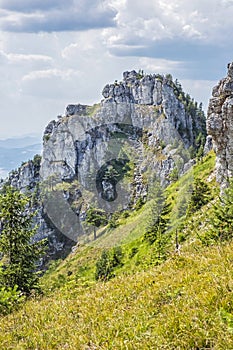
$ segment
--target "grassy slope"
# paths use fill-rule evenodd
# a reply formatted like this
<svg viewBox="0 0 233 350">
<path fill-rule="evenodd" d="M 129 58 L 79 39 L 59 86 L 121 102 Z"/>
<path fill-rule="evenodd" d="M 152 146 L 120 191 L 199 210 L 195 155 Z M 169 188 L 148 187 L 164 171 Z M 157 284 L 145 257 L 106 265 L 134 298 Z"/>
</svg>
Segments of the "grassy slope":
<svg viewBox="0 0 233 350">
<path fill-rule="evenodd" d="M 43 279 L 45 294 L 41 299 L 31 299 L 18 311 L 3 318 L 0 322 L 0 349 L 167 349 L 233 349 L 233 243 L 211 246 L 207 248 L 201 245 L 198 235 L 204 233 L 208 224 L 208 212 L 212 209 L 208 205 L 200 210 L 186 226 L 183 234 L 186 240 L 182 244 L 181 255 L 174 254 L 174 244 L 171 244 L 169 258 L 165 263 L 157 266 L 153 264 L 153 248 L 142 242 L 140 237 L 143 233 L 148 215 L 148 204 L 138 212 L 125 219 L 121 219 L 121 225 L 114 230 L 101 235 L 94 244 L 81 246 L 64 261 L 52 269 Z M 212 154 L 167 190 L 174 206 L 173 217 L 175 230 L 183 219 L 177 218 L 176 207 L 181 198 L 187 191 L 187 179 L 198 175 L 209 181 L 212 191 L 216 193 L 216 186 L 212 175 L 214 160 Z M 95 282 L 93 278 L 96 260 L 104 247 L 113 245 L 122 244 L 124 255 L 124 265 L 116 271 L 116 277 L 108 282 Z M 137 247 L 138 251 L 133 258 L 129 258 L 133 247 Z"/>
</svg>

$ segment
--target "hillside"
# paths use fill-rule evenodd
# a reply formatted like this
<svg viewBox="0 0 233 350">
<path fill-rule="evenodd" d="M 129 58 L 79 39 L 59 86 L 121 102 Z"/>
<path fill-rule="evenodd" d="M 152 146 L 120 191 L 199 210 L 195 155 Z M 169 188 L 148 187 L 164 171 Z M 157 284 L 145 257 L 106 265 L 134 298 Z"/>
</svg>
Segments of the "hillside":
<svg viewBox="0 0 233 350">
<path fill-rule="evenodd" d="M 149 202 L 139 210 L 120 220 L 118 228 L 98 231 L 98 238 L 94 243 L 81 245 L 63 261 L 55 263 L 41 280 L 45 296 L 32 298 L 17 311 L 1 319 L 1 349 L 229 349 L 233 348 L 232 321 L 232 287 L 233 283 L 232 266 L 232 242 L 208 244 L 203 240 L 211 213 L 212 205 L 208 204 L 195 213 L 191 220 L 186 220 L 184 215 L 178 226 L 171 227 L 172 234 L 166 260 L 156 262 L 154 246 L 146 243 L 141 239 L 144 233 Z M 214 172 L 215 156 L 211 153 L 180 179 L 168 187 L 167 192 L 173 203 L 173 210 L 177 210 L 175 204 L 187 183 L 187 177 L 199 175 L 210 186 L 212 195 L 216 197 L 216 184 L 213 176 Z M 123 255 L 122 264 L 114 269 L 114 276 L 108 281 L 95 281 L 96 262 L 109 242 L 122 248 Z M 175 253 L 175 231 L 184 222 L 186 227 L 179 231 L 180 253 Z"/>
<path fill-rule="evenodd" d="M 28 196 L 32 200 L 26 210 L 30 214 L 35 213 L 35 223 L 39 225 L 33 238 L 35 242 L 46 238 L 48 242 L 48 251 L 38 266 L 41 275 L 39 294 L 34 289 L 29 298 L 22 300 L 15 299 L 2 288 L 0 295 L 0 349 L 177 349 L 184 350 L 215 349 L 233 349 L 233 314 L 232 293 L 233 279 L 232 268 L 233 208 L 232 204 L 233 186 L 231 179 L 231 122 L 232 112 L 231 103 L 233 68 L 233 63 L 228 68 L 228 75 L 214 89 L 207 116 L 207 131 L 201 104 L 197 104 L 170 75 L 147 75 L 140 71 L 124 72 L 122 81 L 106 85 L 103 90 L 103 101 L 93 106 L 77 104 L 67 106 L 65 115 L 49 123 L 44 132 L 42 157 L 36 156 L 11 173 L 5 182 Z M 228 136 L 221 132 L 223 124 Z"/>
</svg>

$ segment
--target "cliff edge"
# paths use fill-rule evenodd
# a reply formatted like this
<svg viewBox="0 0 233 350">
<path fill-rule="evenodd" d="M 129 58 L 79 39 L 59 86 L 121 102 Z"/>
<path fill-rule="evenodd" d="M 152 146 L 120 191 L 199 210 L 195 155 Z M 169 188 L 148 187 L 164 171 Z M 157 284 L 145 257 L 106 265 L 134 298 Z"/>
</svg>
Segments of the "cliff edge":
<svg viewBox="0 0 233 350">
<path fill-rule="evenodd" d="M 216 162 L 217 180 L 221 185 L 223 189 L 227 183 L 229 178 L 233 176 L 233 63 L 229 63 L 228 66 L 227 76 L 221 80 L 219 82 L 213 89 L 212 93 L 212 97 L 209 102 L 207 117 L 207 132 L 212 137 L 213 145 L 216 155 Z"/>
</svg>

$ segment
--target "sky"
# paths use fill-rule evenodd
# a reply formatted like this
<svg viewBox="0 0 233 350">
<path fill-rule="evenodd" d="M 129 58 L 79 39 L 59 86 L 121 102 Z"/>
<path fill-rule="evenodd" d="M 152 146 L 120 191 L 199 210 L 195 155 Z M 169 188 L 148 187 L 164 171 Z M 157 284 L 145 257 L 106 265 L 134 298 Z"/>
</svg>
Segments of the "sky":
<svg viewBox="0 0 233 350">
<path fill-rule="evenodd" d="M 181 82 L 184 90 L 207 108 L 212 89 L 218 80 L 225 76 L 227 63 L 233 61 L 233 47 L 232 43 L 233 25 L 233 0 L 105 0 L 0 0 L 0 139 L 31 134 L 41 134 L 49 121 L 64 113 L 66 105 L 72 103 L 94 104 L 100 101 L 103 87 L 107 84 L 122 79 L 122 73 L 127 70 L 142 69 L 147 73 L 169 73 Z"/>
</svg>

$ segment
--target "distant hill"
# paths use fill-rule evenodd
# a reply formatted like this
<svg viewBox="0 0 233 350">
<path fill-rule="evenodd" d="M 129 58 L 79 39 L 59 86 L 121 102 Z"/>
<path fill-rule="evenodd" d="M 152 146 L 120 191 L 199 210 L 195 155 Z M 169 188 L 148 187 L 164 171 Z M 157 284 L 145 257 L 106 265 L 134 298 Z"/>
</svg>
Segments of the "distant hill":
<svg viewBox="0 0 233 350">
<path fill-rule="evenodd" d="M 0 140 L 0 177 L 5 178 L 9 171 L 19 167 L 23 161 L 26 161 L 32 158 L 35 154 L 40 153 L 42 148 L 41 139 L 35 136 L 28 136 L 20 138 L 12 138 Z"/>
<path fill-rule="evenodd" d="M 0 148 L 5 148 L 9 149 L 16 148 L 21 148 L 41 143 L 41 137 L 39 136 L 26 136 L 22 137 L 19 137 L 3 139 L 0 139 Z"/>
</svg>

